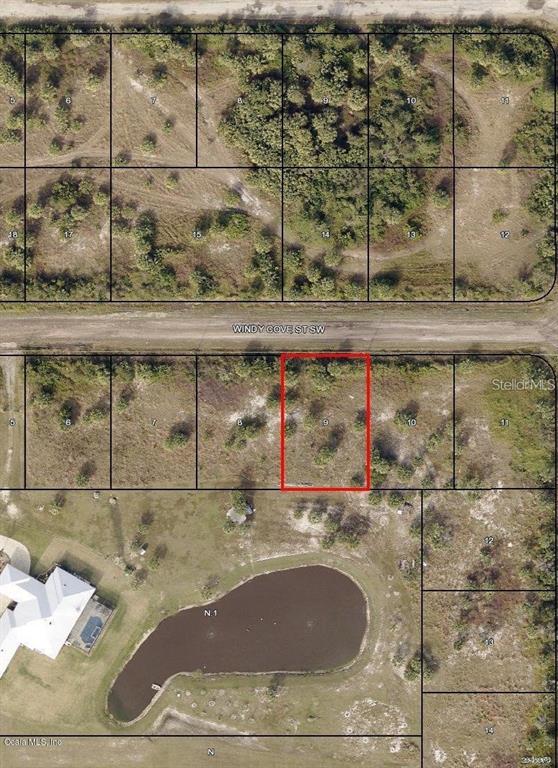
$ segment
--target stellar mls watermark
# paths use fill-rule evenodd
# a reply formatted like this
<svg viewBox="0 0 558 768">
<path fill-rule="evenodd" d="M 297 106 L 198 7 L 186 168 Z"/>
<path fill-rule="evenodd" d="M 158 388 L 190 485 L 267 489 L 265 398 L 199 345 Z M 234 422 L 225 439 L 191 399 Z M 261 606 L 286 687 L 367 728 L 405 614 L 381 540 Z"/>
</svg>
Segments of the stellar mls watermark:
<svg viewBox="0 0 558 768">
<path fill-rule="evenodd" d="M 551 379 L 508 379 L 506 380 L 493 378 L 491 383 L 493 388 L 501 391 L 554 391 L 556 387 L 555 381 Z"/>
</svg>

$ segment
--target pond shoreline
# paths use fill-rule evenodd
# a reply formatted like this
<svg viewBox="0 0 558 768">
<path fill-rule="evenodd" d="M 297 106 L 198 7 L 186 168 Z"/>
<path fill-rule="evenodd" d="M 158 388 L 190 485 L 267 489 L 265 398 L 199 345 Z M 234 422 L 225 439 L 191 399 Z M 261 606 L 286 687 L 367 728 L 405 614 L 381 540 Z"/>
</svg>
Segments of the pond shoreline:
<svg viewBox="0 0 558 768">
<path fill-rule="evenodd" d="M 112 680 L 106 700 L 106 711 L 111 721 L 121 727 L 131 726 L 144 717 L 178 675 L 236 676 L 281 675 L 297 676 L 320 675 L 344 670 L 354 665 L 362 655 L 370 631 L 370 613 L 369 598 L 355 578 L 339 568 L 321 564 L 308 564 L 299 566 L 286 565 L 250 576 L 210 601 L 183 608 L 166 617 L 144 634 Z M 258 620 L 268 622 L 250 627 L 238 626 L 238 616 L 242 622 L 250 619 L 243 605 L 229 606 L 229 622 L 223 633 L 208 631 L 207 639 L 192 635 L 192 644 L 202 651 L 203 659 L 219 665 L 229 663 L 234 656 L 239 640 L 244 646 L 245 655 L 236 669 L 180 669 L 166 677 L 139 713 L 129 720 L 123 719 L 111 704 L 111 695 L 128 668 L 127 680 L 135 687 L 144 686 L 142 697 L 146 698 L 144 664 L 129 668 L 143 647 L 143 654 L 153 653 L 154 643 L 146 649 L 144 644 L 158 631 L 164 636 L 160 642 L 175 645 L 168 633 L 170 629 L 183 631 L 185 622 L 197 624 L 196 631 L 201 632 L 200 613 L 193 613 L 221 603 L 219 617 L 228 604 L 244 599 L 247 592 L 260 601 L 259 605 L 248 603 L 248 609 L 258 614 Z M 316 668 L 297 669 L 294 659 L 278 665 L 278 669 L 241 669 L 243 662 L 250 659 L 252 647 L 243 633 L 254 631 L 254 646 L 261 655 L 262 664 L 267 663 L 267 654 L 275 652 L 284 657 L 290 642 L 292 654 L 303 654 L 302 665 L 316 663 Z M 207 640 L 223 644 L 212 660 L 207 656 Z M 166 668 L 170 662 L 167 652 L 162 663 L 158 654 L 153 657 L 155 666 Z M 304 577 L 301 587 L 307 590 L 305 598 L 298 594 L 297 585 L 288 583 Z M 181 657 L 179 649 L 174 663 L 186 664 L 192 662 Z M 310 637 L 316 621 L 325 626 L 319 627 L 319 635 Z M 269 589 L 276 591 L 275 603 L 266 600 Z M 330 601 L 330 590 L 338 592 L 338 601 Z M 283 585 L 296 587 L 287 594 L 282 592 Z M 340 659 L 349 647 L 350 660 Z M 229 645 L 230 635 L 236 633 L 236 642 Z M 316 616 L 306 620 L 307 614 L 319 611 Z M 277 637 L 277 633 L 286 632 L 285 638 Z M 190 645 L 181 652 L 191 653 Z M 293 615 L 293 606 L 298 610 L 297 616 Z M 284 611 L 277 616 L 270 611 Z M 293 641 L 293 631 L 300 635 Z M 211 617 L 206 612 L 203 619 Z M 118 697 L 117 707 L 122 705 Z"/>
</svg>

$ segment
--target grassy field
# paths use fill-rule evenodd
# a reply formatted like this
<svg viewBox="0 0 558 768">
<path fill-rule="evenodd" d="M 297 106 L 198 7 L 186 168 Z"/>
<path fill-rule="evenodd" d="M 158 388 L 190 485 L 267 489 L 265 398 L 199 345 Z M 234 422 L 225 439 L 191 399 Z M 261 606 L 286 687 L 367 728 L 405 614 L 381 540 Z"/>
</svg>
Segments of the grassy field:
<svg viewBox="0 0 558 768">
<path fill-rule="evenodd" d="M 278 210 L 280 198 L 279 187 L 275 195 L 260 193 L 255 198 L 250 186 L 251 177 L 244 172 L 229 172 L 200 169 L 174 170 L 138 170 L 121 168 L 113 172 L 113 279 L 116 298 L 125 300 L 142 299 L 277 299 L 280 295 L 280 252 Z"/>
<path fill-rule="evenodd" d="M 276 356 L 200 358 L 198 370 L 199 412 L 198 422 L 199 436 L 199 475 L 201 487 L 279 487 L 279 362 Z"/>
<path fill-rule="evenodd" d="M 553 374 L 547 364 L 534 357 L 511 357 L 489 359 L 469 358 L 458 362 L 456 373 L 456 465 L 457 487 L 468 487 L 493 485 L 537 487 L 554 485 L 554 417 L 555 399 Z"/>
<path fill-rule="evenodd" d="M 113 447 L 113 484 L 117 487 L 194 487 L 196 483 L 195 431 L 196 427 L 195 400 L 195 364 L 192 358 L 123 358 L 113 361 L 112 397 L 113 401 L 112 433 Z"/>
<path fill-rule="evenodd" d="M 452 472 L 452 361 L 439 358 L 435 361 L 406 358 L 398 359 L 373 356 L 372 366 L 372 487 L 443 487 L 451 483 Z"/>
<path fill-rule="evenodd" d="M 61 300 L 102 300 L 107 298 L 110 260 L 109 170 L 57 170 L 35 169 L 27 171 L 26 246 L 27 274 L 27 294 L 30 299 Z"/>
<path fill-rule="evenodd" d="M 275 489 L 280 483 L 280 382 L 278 354 L 198 355 L 197 386 L 193 359 L 138 356 L 133 359 L 115 356 L 110 403 L 110 358 L 93 356 L 28 358 L 28 463 L 30 487 L 105 487 L 109 484 L 108 469 L 112 426 L 113 487 L 196 487 L 196 452 L 199 488 Z M 552 487 L 554 480 L 554 379 L 548 364 L 534 356 L 455 357 L 455 371 L 452 358 L 381 357 L 372 356 L 371 419 L 372 488 L 466 489 L 518 487 L 533 488 Z M 366 402 L 365 372 L 361 361 L 305 364 L 291 360 L 287 367 L 285 443 L 287 485 L 340 486 L 365 486 Z"/>
<path fill-rule="evenodd" d="M 109 65 L 109 35 L 75 35 L 58 33 L 50 35 L 28 35 L 26 51 L 26 76 L 27 98 L 26 118 L 27 140 L 27 164 L 42 165 L 84 166 L 107 165 L 109 161 L 110 102 Z"/>
<path fill-rule="evenodd" d="M 4 165 L 23 165 L 24 155 L 23 135 L 24 131 L 24 90 L 23 86 L 24 78 L 24 49 L 22 36 L 2 36 L 0 43 L 0 146 Z"/>
<path fill-rule="evenodd" d="M 365 427 L 367 419 L 366 402 L 366 363 L 363 359 L 329 358 L 311 360 L 287 359 L 285 374 L 285 439 L 286 485 L 294 486 L 341 487 L 362 487 L 367 485 L 368 479 L 365 475 L 366 449 Z"/>
<path fill-rule="evenodd" d="M 27 375 L 27 475 L 29 487 L 77 487 L 107 486 L 109 482 L 110 390 L 108 360 L 101 358 L 74 357 L 70 358 L 33 358 L 28 361 Z"/>
<path fill-rule="evenodd" d="M 482 492 L 438 492 L 425 495 L 424 512 L 425 562 L 424 583 L 426 588 L 437 589 L 498 588 L 505 589 L 553 588 L 554 584 L 553 563 L 554 491 L 493 491 Z"/>
<path fill-rule="evenodd" d="M 84 768 L 92 768 L 116 766 L 120 768 L 150 768 L 155 764 L 164 768 L 172 768 L 178 764 L 197 767 L 208 762 L 208 750 L 213 750 L 210 763 L 223 768 L 260 768 L 264 763 L 267 768 L 283 768 L 286 764 L 298 768 L 332 768 L 354 763 L 365 768 L 418 768 L 420 761 L 419 741 L 402 737 L 393 739 L 387 738 L 355 737 L 342 739 L 323 737 L 318 738 L 206 737 L 191 736 L 187 739 L 169 736 L 164 737 L 128 738 L 109 737 L 97 738 L 93 750 L 90 741 L 78 737 L 64 738 L 62 746 L 46 750 L 11 747 L 0 743 L 0 758 L 5 768 L 74 768 L 77 762 Z"/>
<path fill-rule="evenodd" d="M 553 645 L 554 615 L 551 595 L 513 592 L 427 593 L 424 598 L 424 641 L 430 661 L 425 691 L 517 691 L 552 690 L 554 675 L 552 669 L 547 679 L 541 652 L 541 644 Z M 533 616 L 541 616 L 540 625 L 534 628 Z"/>
<path fill-rule="evenodd" d="M 24 479 L 24 425 L 23 406 L 24 400 L 23 359 L 15 357 L 0 357 L 0 412 L 2 419 L 0 427 L 0 488 L 7 488 L 22 487 Z"/>
<path fill-rule="evenodd" d="M 530 200 L 547 175 L 547 171 L 515 169 L 482 170 L 478 169 L 458 169 L 456 173 L 455 191 L 456 197 L 456 227 L 455 231 L 457 280 L 457 296 L 462 299 L 535 298 L 543 292 L 540 287 L 533 288 L 533 280 L 541 265 L 541 246 L 550 223 L 550 206 L 546 220 L 536 215 L 531 209 Z M 550 287 L 550 273 L 544 283 L 545 291 Z"/>
<path fill-rule="evenodd" d="M 434 768 L 442 762 L 449 766 L 466 766 L 473 756 L 476 765 L 480 768 L 493 768 L 497 766 L 516 765 L 524 758 L 550 758 L 549 766 L 554 762 L 552 739 L 539 737 L 541 726 L 549 725 L 552 719 L 553 701 L 550 696 L 507 694 L 501 695 L 428 695 L 425 700 L 425 730 L 424 767 Z"/>
<path fill-rule="evenodd" d="M 3 532 L 25 543 L 33 554 L 33 572 L 40 572 L 56 561 L 82 574 L 96 585 L 101 596 L 112 601 L 117 610 L 104 636 L 89 658 L 73 648 L 65 648 L 55 662 L 21 648 L 2 680 L 8 703 L 2 716 L 20 733 L 156 733 L 161 726 L 160 715 L 169 706 L 186 716 L 188 727 L 199 733 L 216 728 L 227 733 L 339 734 L 414 733 L 418 727 L 419 681 L 405 678 L 405 669 L 419 642 L 418 581 L 399 568 L 400 559 L 417 562 L 416 543 L 410 526 L 419 508 L 417 496 L 409 494 L 399 516 L 392 513 L 386 499 L 369 501 L 364 493 L 335 498 L 345 513 L 365 516 L 369 526 L 355 547 L 338 538 L 327 550 L 321 547 L 326 521 L 334 511 L 328 498 L 315 499 L 323 517 L 301 513 L 297 502 L 310 500 L 270 493 L 254 493 L 255 520 L 231 531 L 225 524 L 230 493 L 120 492 L 112 504 L 107 493 L 97 499 L 88 491 L 68 493 L 61 505 L 50 492 L 13 493 L 11 516 L 2 511 Z M 370 602 L 370 625 L 363 651 L 348 669 L 316 676 L 292 676 L 281 680 L 273 695 L 271 676 L 179 676 L 172 681 L 144 718 L 124 731 L 105 715 L 105 699 L 112 680 L 146 631 L 178 608 L 211 600 L 249 576 L 265 571 L 309 563 L 322 563 L 339 568 L 357 580 Z M 140 537 L 148 546 L 148 554 L 143 558 L 136 547 Z"/>
<path fill-rule="evenodd" d="M 0 241 L 0 298 L 10 300 L 22 300 L 24 288 L 23 283 L 24 255 L 24 174 L 23 170 L 15 170 L 4 169 L 0 177 L 0 211 L 2 231 L 3 235 Z"/>
<path fill-rule="evenodd" d="M 195 164 L 195 48 L 193 38 L 184 34 L 169 35 L 123 35 L 115 38 L 113 48 L 113 162 L 117 165 L 161 165 L 166 166 Z"/>
</svg>

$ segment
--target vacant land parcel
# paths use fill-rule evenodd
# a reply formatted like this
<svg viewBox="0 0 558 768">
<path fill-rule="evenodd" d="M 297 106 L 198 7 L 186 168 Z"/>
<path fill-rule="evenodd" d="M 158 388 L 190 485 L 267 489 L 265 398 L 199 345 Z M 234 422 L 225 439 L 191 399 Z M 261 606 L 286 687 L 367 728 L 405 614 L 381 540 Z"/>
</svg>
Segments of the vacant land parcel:
<svg viewBox="0 0 558 768">
<path fill-rule="evenodd" d="M 0 412 L 2 419 L 0 426 L 0 489 L 22 487 L 24 483 L 24 435 L 25 423 L 23 411 L 24 407 L 24 362 L 21 357 L 1 356 L 0 361 Z"/>
<path fill-rule="evenodd" d="M 0 242 L 0 299 L 21 301 L 24 296 L 25 225 L 24 221 L 25 203 L 25 191 L 24 171 L 20 169 L 3 169 L 0 175 L 0 211 L 2 231 L 2 236 Z"/>
<path fill-rule="evenodd" d="M 276 196 L 263 194 L 255 201 L 248 191 L 249 176 L 244 171 L 241 176 L 199 168 L 169 171 L 120 169 L 113 172 L 113 294 L 123 300 L 173 298 L 197 299 L 280 299 L 281 283 L 280 271 L 281 245 L 278 236 L 280 226 L 276 214 L 281 189 L 278 182 Z"/>
<path fill-rule="evenodd" d="M 367 489 L 370 485 L 370 361 L 368 356 L 349 353 L 328 357 L 327 353 L 300 355 L 286 353 L 282 358 L 281 428 L 282 452 L 281 483 L 284 490 L 291 488 L 342 488 Z"/>
<path fill-rule="evenodd" d="M 552 690 L 554 675 L 553 647 L 554 609 L 552 594 L 487 591 L 481 592 L 457 592 L 427 593 L 424 597 L 424 645 L 428 658 L 429 674 L 424 686 L 426 691 L 517 691 Z"/>
<path fill-rule="evenodd" d="M 110 90 L 109 75 L 110 41 L 109 35 L 55 34 L 28 34 L 25 39 L 26 67 L 26 163 L 32 166 L 106 166 L 109 161 L 109 141 L 110 121 L 109 96 Z"/>
<path fill-rule="evenodd" d="M 519 491 L 493 490 L 425 493 L 423 513 L 424 583 L 427 589 L 551 589 L 554 585 L 554 490 L 542 491 L 523 490 Z"/>
<path fill-rule="evenodd" d="M 552 489 L 554 481 L 554 373 L 543 358 L 528 355 L 372 356 L 370 377 L 369 353 L 284 353 L 283 377 L 279 354 L 242 354 L 65 356 L 26 355 L 29 487 L 73 485 L 73 480 L 95 488 L 271 489 L 319 488 L 411 490 L 458 489 L 470 491 L 512 488 Z M 74 466 L 79 456 L 91 469 L 103 455 L 99 467 L 112 463 L 112 475 L 104 470 L 84 477 Z M 88 439 L 100 434 L 107 435 L 92 447 L 98 456 L 86 456 Z M 67 471 L 61 465 L 65 444 L 69 450 Z M 22 356 L 7 357 L 16 365 Z M 54 449 L 42 455 L 51 441 Z M 47 465 L 53 461 L 51 479 Z"/>
<path fill-rule="evenodd" d="M 109 360 L 101 358 L 73 357 L 53 358 L 37 357 L 27 360 L 27 478 L 30 487 L 47 487 L 51 488 L 105 486 L 109 483 L 109 452 L 110 375 Z"/>
<path fill-rule="evenodd" d="M 0 166 L 27 170 L 27 286 L 22 284 L 22 243 L 7 242 L 0 257 L 0 296 L 11 301 L 134 301 L 525 301 L 539 299 L 551 289 L 555 274 L 555 58 L 551 45 L 537 33 L 458 31 L 342 32 L 327 27 L 278 29 L 269 25 L 233 32 L 208 28 L 176 32 L 48 33 L 5 33 L 0 40 L 0 88 L 5 92 L 0 123 Z M 37 168 L 73 170 L 101 165 L 113 184 L 98 181 L 112 206 L 112 225 L 103 226 L 82 199 L 73 201 L 71 212 L 79 254 L 90 253 L 79 272 L 76 253 L 58 243 L 42 244 L 46 252 L 59 250 L 68 256 L 37 263 Z M 7 233 L 21 229 L 20 186 L 14 177 L 2 206 Z M 114 249 L 114 266 L 101 277 L 101 249 Z M 99 242 L 83 241 L 90 224 L 99 232 Z"/>
<path fill-rule="evenodd" d="M 195 98 L 196 67 L 194 38 L 187 34 L 123 34 L 113 40 L 113 64 L 112 105 L 114 122 L 113 135 L 113 161 L 115 165 L 170 166 L 193 165 L 195 160 L 196 110 Z"/>
<path fill-rule="evenodd" d="M 112 393 L 112 475 L 114 484 L 123 487 L 195 487 L 196 475 L 196 462 L 195 363 L 192 358 L 125 358 L 113 360 Z"/>
<path fill-rule="evenodd" d="M 200 358 L 198 364 L 198 390 L 199 470 L 200 488 L 236 487 L 246 488 L 265 487 L 277 488 L 279 484 L 279 361 L 277 356 L 246 355 L 240 356 Z"/>
<path fill-rule="evenodd" d="M 457 359 L 456 374 L 456 479 L 457 487 L 473 488 L 490 486 L 531 487 L 553 487 L 555 480 L 554 464 L 555 460 L 553 416 L 555 404 L 555 375 L 545 361 L 533 356 L 511 356 L 502 358 L 487 359 L 471 357 Z"/>
<path fill-rule="evenodd" d="M 55 300 L 102 300 L 107 297 L 109 289 L 110 240 L 109 235 L 110 180 L 108 170 L 68 170 L 60 171 L 34 169 L 26 171 L 27 191 L 25 252 L 27 271 L 26 295 L 31 299 Z"/>
<path fill-rule="evenodd" d="M 473 755 L 479 766 L 487 766 L 516 764 L 525 754 L 552 765 L 554 749 L 551 736 L 554 704 L 553 697 L 544 695 L 494 694 L 447 694 L 425 696 L 425 724 L 424 767 L 435 768 L 442 761 L 457 765 Z M 444 729 L 439 729 L 440 722 L 444 722 Z"/>
<path fill-rule="evenodd" d="M 22 166 L 24 162 L 24 117 L 25 113 L 24 100 L 24 84 L 25 80 L 24 65 L 24 36 L 2 35 L 0 39 L 0 91 L 2 95 L 0 109 L 0 143 L 2 159 L 2 164 L 8 166 Z"/>
<path fill-rule="evenodd" d="M 280 166 L 282 161 L 281 149 L 282 133 L 282 41 L 280 35 L 225 34 L 199 35 L 197 39 L 199 66 L 198 71 L 199 105 L 198 126 L 199 162 L 200 166 Z"/>
<path fill-rule="evenodd" d="M 372 432 L 372 488 L 421 487 L 446 487 L 452 485 L 453 471 L 452 465 L 453 453 L 452 439 L 453 429 L 453 362 L 451 358 L 414 358 L 373 356 Z"/>
</svg>

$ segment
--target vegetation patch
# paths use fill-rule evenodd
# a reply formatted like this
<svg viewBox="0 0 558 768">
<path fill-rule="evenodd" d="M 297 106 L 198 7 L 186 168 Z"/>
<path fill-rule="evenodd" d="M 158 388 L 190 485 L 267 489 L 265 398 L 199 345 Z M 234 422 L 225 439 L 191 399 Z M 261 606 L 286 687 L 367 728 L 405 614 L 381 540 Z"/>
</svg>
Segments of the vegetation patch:
<svg viewBox="0 0 558 768">
<path fill-rule="evenodd" d="M 35 170 L 28 173 L 26 223 L 26 255 L 29 298 L 47 300 L 103 300 L 107 298 L 109 289 L 109 175 L 107 171 L 86 171 L 70 170 L 62 172 Z"/>
<path fill-rule="evenodd" d="M 27 104 L 26 109 L 27 163 L 37 165 L 95 166 L 109 164 L 109 141 L 110 89 L 109 79 L 110 43 L 108 35 L 65 34 L 31 34 L 26 35 L 26 74 Z"/>
<path fill-rule="evenodd" d="M 195 362 L 192 358 L 125 357 L 113 360 L 112 396 L 113 400 L 112 434 L 113 454 L 113 485 L 123 487 L 195 487 L 196 474 Z"/>
<path fill-rule="evenodd" d="M 27 359 L 27 479 L 30 487 L 82 488 L 109 485 L 109 418 L 110 410 L 109 387 L 110 366 L 108 359 L 89 357 L 32 357 Z"/>
</svg>

